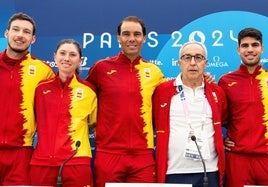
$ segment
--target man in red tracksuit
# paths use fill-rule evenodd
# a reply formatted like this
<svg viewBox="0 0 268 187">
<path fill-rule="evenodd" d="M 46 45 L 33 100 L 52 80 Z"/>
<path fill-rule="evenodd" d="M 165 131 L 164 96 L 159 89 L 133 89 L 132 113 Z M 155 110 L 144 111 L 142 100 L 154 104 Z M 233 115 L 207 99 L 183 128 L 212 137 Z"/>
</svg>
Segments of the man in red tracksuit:
<svg viewBox="0 0 268 187">
<path fill-rule="evenodd" d="M 203 186 L 203 169 L 201 161 L 193 158 L 198 158 L 200 157 L 190 136 L 194 135 L 197 141 L 202 138 L 202 142 L 197 142 L 199 147 L 207 147 L 204 142 L 208 141 L 207 145 L 209 149 L 203 152 L 203 154 L 208 174 L 208 187 L 214 187 L 222 185 L 225 165 L 224 150 L 222 136 L 222 122 L 226 117 L 227 104 L 224 92 L 218 85 L 204 81 L 203 72 L 207 63 L 206 56 L 206 49 L 203 44 L 193 41 L 183 45 L 180 51 L 180 57 L 179 64 L 182 71 L 177 78 L 161 84 L 155 91 L 153 98 L 153 117 L 156 127 L 156 155 L 157 177 L 157 182 L 162 183 L 186 183 L 191 184 L 195 187 Z M 204 139 L 201 135 L 205 135 Z"/>
<path fill-rule="evenodd" d="M 28 50 L 30 45 L 35 42 L 35 31 L 36 27 L 33 19 L 27 15 L 22 13 L 16 13 L 10 18 L 5 35 L 8 41 L 7 49 L 0 53 L 0 85 L 1 89 L 0 94 L 0 122 L 0 185 L 30 185 L 29 168 L 29 163 L 32 155 L 33 147 L 33 139 L 36 127 L 35 122 L 33 103 L 34 103 L 34 94 L 36 86 L 41 80 L 53 77 L 55 76 L 54 72 L 48 65 L 32 56 L 31 55 Z"/>
<path fill-rule="evenodd" d="M 268 72 L 261 65 L 260 59 L 264 49 L 262 42 L 262 33 L 258 30 L 254 28 L 245 28 L 238 33 L 238 46 L 237 51 L 241 58 L 242 63 L 238 69 L 221 77 L 218 84 L 223 88 L 226 94 L 229 105 L 229 118 L 226 126 L 227 130 L 227 136 L 225 144 L 229 151 L 226 160 L 226 187 L 242 187 L 245 185 L 268 185 Z"/>
<path fill-rule="evenodd" d="M 155 182 L 155 161 L 153 155 L 154 144 L 153 137 L 152 112 L 152 96 L 155 89 L 160 83 L 166 81 L 159 68 L 154 64 L 147 62 L 141 58 L 140 52 L 145 39 L 146 32 L 144 24 L 140 19 L 134 16 L 131 16 L 124 19 L 122 23 L 118 26 L 118 40 L 122 47 L 122 52 L 111 58 L 105 59 L 98 62 L 90 69 L 87 80 L 92 83 L 97 87 L 98 104 L 98 111 L 96 131 L 96 156 L 94 166 L 97 187 L 104 187 L 106 182 Z"/>
</svg>

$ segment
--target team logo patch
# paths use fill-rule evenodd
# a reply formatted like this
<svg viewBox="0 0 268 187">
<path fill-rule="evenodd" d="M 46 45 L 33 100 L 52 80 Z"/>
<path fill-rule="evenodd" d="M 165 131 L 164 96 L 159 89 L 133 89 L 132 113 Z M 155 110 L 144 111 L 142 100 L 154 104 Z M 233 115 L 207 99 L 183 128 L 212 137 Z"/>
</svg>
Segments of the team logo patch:
<svg viewBox="0 0 268 187">
<path fill-rule="evenodd" d="M 227 85 L 230 87 L 231 87 L 237 84 L 237 82 L 232 82 Z"/>
<path fill-rule="evenodd" d="M 50 91 L 52 90 L 46 90 L 44 91 L 43 92 L 44 96 L 45 95 L 52 92 Z"/>
<path fill-rule="evenodd" d="M 268 78 L 265 78 L 266 87 L 268 87 Z"/>
<path fill-rule="evenodd" d="M 79 88 L 76 90 L 76 98 L 78 99 L 82 99 L 83 97 L 83 91 L 84 93 L 83 89 Z"/>
<path fill-rule="evenodd" d="M 164 103 L 159 105 L 163 108 L 167 106 L 167 103 Z"/>
<path fill-rule="evenodd" d="M 108 72 L 106 73 L 109 75 L 111 75 L 117 72 L 117 71 L 113 69 Z"/>
<path fill-rule="evenodd" d="M 146 78 L 151 78 L 151 72 L 149 68 L 144 68 L 144 73 Z"/>
<path fill-rule="evenodd" d="M 31 65 L 30 65 L 28 70 L 28 74 L 31 76 L 36 76 L 36 67 Z"/>
</svg>

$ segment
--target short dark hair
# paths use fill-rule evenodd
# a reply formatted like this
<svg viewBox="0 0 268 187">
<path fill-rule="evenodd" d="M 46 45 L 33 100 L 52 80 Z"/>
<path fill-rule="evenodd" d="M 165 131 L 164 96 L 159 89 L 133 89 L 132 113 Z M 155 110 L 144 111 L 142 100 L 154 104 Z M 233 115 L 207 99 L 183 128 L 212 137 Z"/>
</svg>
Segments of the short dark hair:
<svg viewBox="0 0 268 187">
<path fill-rule="evenodd" d="M 262 34 L 260 30 L 259 32 L 259 30 L 255 28 L 249 27 L 250 28 L 245 28 L 239 32 L 238 37 L 238 45 L 242 44 L 241 43 L 241 40 L 246 37 L 250 37 L 254 38 L 259 41 L 260 41 L 261 45 L 262 43 Z"/>
<path fill-rule="evenodd" d="M 36 31 L 36 25 L 34 20 L 33 19 L 33 18 L 26 14 L 21 12 L 17 13 L 16 13 L 11 16 L 8 22 L 7 30 L 9 30 L 13 21 L 18 20 L 25 20 L 30 22 L 33 26 L 33 35 L 35 35 Z"/>
<path fill-rule="evenodd" d="M 136 16 L 129 16 L 125 18 L 124 18 L 118 26 L 117 29 L 117 34 L 120 35 L 121 33 L 121 27 L 123 23 L 123 22 L 127 21 L 139 23 L 141 25 L 143 34 L 145 37 L 146 33 L 146 29 L 145 24 L 142 19 L 141 19 Z"/>
</svg>

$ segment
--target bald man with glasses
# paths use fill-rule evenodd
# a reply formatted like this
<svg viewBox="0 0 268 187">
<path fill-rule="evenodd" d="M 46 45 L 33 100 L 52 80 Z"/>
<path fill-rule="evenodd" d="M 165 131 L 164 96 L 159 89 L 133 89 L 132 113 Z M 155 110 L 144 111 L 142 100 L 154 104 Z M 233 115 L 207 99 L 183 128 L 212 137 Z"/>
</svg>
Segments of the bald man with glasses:
<svg viewBox="0 0 268 187">
<path fill-rule="evenodd" d="M 177 78 L 161 84 L 156 89 L 153 99 L 153 114 L 156 127 L 156 153 L 157 175 L 157 181 L 161 183 L 172 183 L 191 184 L 195 187 L 203 187 L 204 168 L 207 174 L 209 187 L 218 187 L 222 185 L 225 165 L 223 140 L 222 139 L 222 123 L 225 119 L 227 104 L 224 92 L 217 84 L 207 82 L 204 78 L 204 72 L 207 62 L 207 51 L 205 46 L 201 43 L 195 41 L 191 41 L 183 45 L 179 53 L 180 57 L 178 61 L 181 71 Z M 196 149 L 198 145 L 200 150 Z"/>
</svg>

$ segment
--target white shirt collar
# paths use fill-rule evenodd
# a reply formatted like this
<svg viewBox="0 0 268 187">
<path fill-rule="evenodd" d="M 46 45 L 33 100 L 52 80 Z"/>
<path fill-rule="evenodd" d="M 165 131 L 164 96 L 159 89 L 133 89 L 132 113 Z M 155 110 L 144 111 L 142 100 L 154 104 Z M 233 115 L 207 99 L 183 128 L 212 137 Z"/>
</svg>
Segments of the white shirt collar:
<svg viewBox="0 0 268 187">
<path fill-rule="evenodd" d="M 185 86 L 182 81 L 181 76 L 182 76 L 182 72 L 180 73 L 179 74 L 176 78 L 174 83 L 175 85 L 176 86 L 181 85 Z M 202 85 L 199 87 L 204 87 L 204 81 L 202 81 Z M 187 86 L 186 85 L 186 87 L 187 87 Z"/>
</svg>

